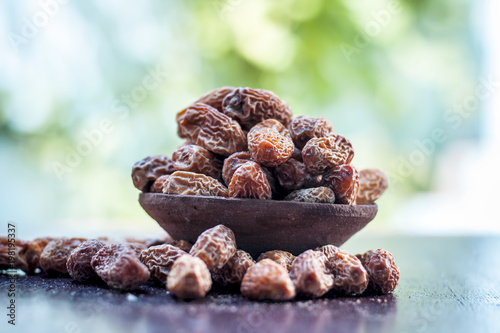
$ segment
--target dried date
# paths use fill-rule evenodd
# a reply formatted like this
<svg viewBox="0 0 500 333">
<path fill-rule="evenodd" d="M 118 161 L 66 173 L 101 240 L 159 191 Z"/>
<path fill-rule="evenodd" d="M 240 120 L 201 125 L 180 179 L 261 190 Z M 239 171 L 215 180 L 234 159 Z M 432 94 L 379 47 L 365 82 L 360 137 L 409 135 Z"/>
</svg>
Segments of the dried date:
<svg viewBox="0 0 500 333">
<path fill-rule="evenodd" d="M 187 254 L 185 254 L 178 258 L 173 265 L 167 281 L 167 289 L 175 295 L 176 297 L 184 299 L 190 299 L 201 298 L 205 296 L 212 286 L 212 280 L 209 270 L 204 262 L 200 259 Z"/>
<path fill-rule="evenodd" d="M 312 138 L 316 138 L 329 136 L 333 131 L 333 126 L 326 118 L 320 117 L 296 116 L 291 122 L 289 128 L 291 136 L 296 147 L 302 149 L 308 141 Z"/>
<path fill-rule="evenodd" d="M 292 112 L 289 106 L 273 93 L 269 91 L 259 89 L 243 88 L 237 88 L 227 95 L 223 102 L 223 112 L 230 117 L 236 120 L 241 124 L 242 128 L 248 130 L 261 121 L 268 119 L 275 119 L 288 127 L 292 117 Z"/>
<path fill-rule="evenodd" d="M 209 269 L 219 269 L 223 267 L 236 252 L 236 243 L 234 234 L 232 230 L 223 225 L 218 225 L 214 227 L 206 230 L 197 238 L 197 240 L 190 250 L 189 254 L 195 257 L 197 257 L 203 260 Z"/>
<path fill-rule="evenodd" d="M 292 265 L 296 257 L 291 253 L 286 251 L 278 250 L 274 250 L 272 251 L 268 251 L 264 253 L 260 254 L 260 255 L 256 261 L 260 261 L 264 259 L 269 259 L 277 263 L 287 269 L 288 273 L 292 268 Z"/>
<path fill-rule="evenodd" d="M 246 137 L 238 123 L 212 107 L 202 103 L 196 103 L 177 113 L 178 135 L 182 138 L 189 138 L 193 143 L 219 155 L 228 156 L 236 152 L 245 150 L 247 146 Z"/>
<path fill-rule="evenodd" d="M 234 173 L 230 184 L 229 185 L 229 196 L 239 198 L 269 199 L 271 199 L 272 194 L 272 190 L 266 175 L 260 166 L 255 162 L 249 161 L 240 166 Z"/>
<path fill-rule="evenodd" d="M 164 175 L 159 177 L 158 177 L 151 186 L 150 188 L 150 192 L 155 193 L 163 193 L 163 188 L 168 185 L 168 182 L 170 175 Z"/>
<path fill-rule="evenodd" d="M 59 238 L 61 239 L 56 239 L 48 243 L 42 252 L 40 258 L 40 266 L 42 270 L 49 274 L 68 274 L 68 271 L 66 265 L 68 259 L 72 251 L 76 248 L 83 242 L 87 239 L 80 238 Z"/>
<path fill-rule="evenodd" d="M 335 194 L 330 188 L 326 187 L 318 187 L 314 188 L 310 188 L 292 191 L 288 196 L 283 199 L 289 201 L 301 202 L 318 203 L 335 203 Z"/>
<path fill-rule="evenodd" d="M 302 150 L 302 158 L 307 171 L 313 174 L 319 174 L 330 168 L 344 164 L 348 164 L 352 161 L 354 154 L 351 143 L 345 137 L 338 135 L 330 135 L 332 136 L 317 138 L 313 138 L 309 140 Z"/>
<path fill-rule="evenodd" d="M 140 259 L 143 264 L 147 266 L 152 276 L 164 285 L 166 285 L 168 276 L 174 263 L 178 258 L 188 253 L 179 248 L 169 244 L 164 244 L 162 245 L 152 246 L 147 249 L 143 250 L 140 256 Z"/>
<path fill-rule="evenodd" d="M 41 253 L 40 247 L 36 243 L 17 239 L 10 242 L 9 241 L 8 237 L 0 237 L 0 270 L 7 270 L 12 268 L 23 270 L 25 273 L 30 274 L 34 273 L 35 269 L 39 267 L 39 261 Z"/>
<path fill-rule="evenodd" d="M 295 289 L 286 269 L 281 265 L 269 259 L 263 259 L 247 269 L 242 281 L 240 289 L 243 296 L 251 299 L 260 300 L 282 301 L 289 300 L 295 297 Z"/>
<path fill-rule="evenodd" d="M 170 177 L 168 183 L 163 189 L 163 193 L 170 194 L 191 195 L 214 196 L 228 197 L 228 189 L 221 183 L 215 179 L 206 175 L 182 171 L 175 171 Z"/>
<path fill-rule="evenodd" d="M 329 259 L 327 263 L 327 267 L 334 278 L 333 290 L 342 294 L 362 294 L 367 289 L 368 283 L 368 277 L 366 269 L 363 266 L 361 262 L 357 257 L 342 250 L 337 249 L 337 250 Z"/>
<path fill-rule="evenodd" d="M 188 253 L 189 253 L 193 245 L 189 242 L 185 240 L 176 240 L 174 241 L 169 243 L 169 244 L 179 248 L 180 249 Z"/>
<path fill-rule="evenodd" d="M 213 90 L 207 93 L 198 99 L 195 103 L 203 103 L 208 105 L 216 109 L 220 112 L 223 112 L 223 101 L 226 96 L 234 91 L 235 87 L 222 87 Z"/>
<path fill-rule="evenodd" d="M 222 167 L 222 161 L 213 153 L 202 147 L 195 145 L 186 145 L 173 152 L 172 158 L 175 168 L 179 171 L 187 171 L 206 175 L 216 179 L 221 179 Z"/>
<path fill-rule="evenodd" d="M 294 145 L 287 129 L 279 122 L 273 119 L 268 119 L 254 126 L 248 134 L 248 148 L 254 160 L 263 165 L 269 167 L 273 167 L 281 164 L 287 161 L 292 156 L 294 149 Z"/>
<path fill-rule="evenodd" d="M 320 297 L 330 290 L 334 282 L 326 267 L 327 259 L 323 253 L 311 250 L 308 250 L 297 256 L 293 263 L 290 273 L 290 277 L 295 287 L 297 294 L 314 298 Z"/>
<path fill-rule="evenodd" d="M 368 287 L 370 290 L 378 293 L 387 294 L 391 293 L 397 286 L 399 280 L 400 274 L 399 268 L 394 261 L 394 256 L 389 252 L 383 249 L 379 249 L 374 251 L 368 251 L 361 255 L 357 255 L 367 272 L 369 282 Z"/>
<path fill-rule="evenodd" d="M 388 180 L 386 175 L 381 171 L 377 169 L 364 169 L 359 172 L 359 189 L 358 194 L 356 200 L 357 205 L 373 204 L 385 191 L 388 187 Z"/>
<path fill-rule="evenodd" d="M 237 250 L 236 252 L 229 260 L 221 269 L 212 271 L 212 278 L 218 283 L 224 286 L 240 286 L 247 269 L 255 264 L 255 262 L 251 256 L 246 252 L 242 250 Z"/>
<path fill-rule="evenodd" d="M 229 186 L 231 182 L 234 173 L 240 166 L 249 161 L 253 160 L 250 153 L 246 151 L 238 152 L 231 155 L 224 160 L 222 172 L 222 177 L 225 184 Z"/>
<path fill-rule="evenodd" d="M 351 165 L 341 165 L 330 169 L 323 175 L 322 185 L 330 188 L 334 192 L 337 204 L 343 204 L 354 205 L 356 201 L 356 197 L 359 189 L 359 172 Z"/>
<path fill-rule="evenodd" d="M 339 248 L 333 245 L 329 244 L 321 247 L 316 248 L 315 251 L 317 251 L 321 252 L 326 256 L 328 260 L 334 256 L 334 254 L 338 252 L 339 250 Z"/>
<path fill-rule="evenodd" d="M 91 239 L 83 242 L 78 245 L 70 254 L 66 263 L 66 267 L 69 274 L 72 278 L 76 280 L 81 282 L 89 280 L 98 277 L 91 265 L 92 258 L 105 244 L 102 242 L 95 239 Z"/>
<path fill-rule="evenodd" d="M 305 165 L 301 162 L 294 159 L 290 159 L 275 168 L 275 175 L 278 180 L 281 187 L 288 191 L 320 186 L 321 179 L 321 175 L 312 175 L 306 171 Z"/>
<path fill-rule="evenodd" d="M 110 244 L 103 247 L 92 257 L 91 266 L 100 278 L 109 286 L 116 289 L 131 290 L 135 289 L 147 282 L 150 277 L 150 273 L 147 267 L 141 263 L 138 257 L 130 247 L 124 244 Z"/>
<path fill-rule="evenodd" d="M 156 156 L 149 156 L 135 163 L 132 169 L 132 178 L 134 186 L 138 189 L 143 192 L 149 192 L 151 186 L 159 176 L 170 174 L 176 171 L 170 158 L 163 156 L 158 155 Z"/>
</svg>

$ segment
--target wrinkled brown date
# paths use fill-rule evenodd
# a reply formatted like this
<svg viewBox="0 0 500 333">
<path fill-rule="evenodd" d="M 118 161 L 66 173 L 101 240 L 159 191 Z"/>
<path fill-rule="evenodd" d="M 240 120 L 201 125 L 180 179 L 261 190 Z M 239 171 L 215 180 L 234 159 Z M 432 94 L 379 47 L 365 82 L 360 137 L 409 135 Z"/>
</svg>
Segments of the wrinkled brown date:
<svg viewBox="0 0 500 333">
<path fill-rule="evenodd" d="M 61 239 L 56 239 L 48 243 L 42 252 L 40 258 L 40 266 L 42 270 L 49 274 L 68 274 L 66 263 L 72 251 L 76 248 L 83 242 L 87 239 L 80 238 L 59 238 Z"/>
<path fill-rule="evenodd" d="M 286 268 L 288 272 L 292 269 L 292 265 L 296 257 L 291 253 L 286 251 L 278 250 L 271 250 L 273 251 L 268 251 L 264 253 L 260 254 L 257 261 L 260 261 L 264 259 L 269 259 L 279 264 L 285 268 Z"/>
<path fill-rule="evenodd" d="M 357 255 L 366 270 L 368 274 L 369 283 L 368 287 L 369 289 L 378 293 L 387 294 L 392 292 L 396 287 L 398 283 L 400 275 L 399 267 L 395 264 L 394 257 L 390 252 L 382 249 L 379 249 L 374 251 L 368 251 L 361 255 Z"/>
<path fill-rule="evenodd" d="M 238 152 L 233 154 L 224 160 L 222 172 L 223 181 L 228 187 L 231 182 L 234 173 L 240 166 L 249 161 L 253 160 L 250 153 L 246 151 Z"/>
<path fill-rule="evenodd" d="M 124 244 L 110 244 L 103 247 L 92 257 L 91 266 L 100 278 L 110 287 L 125 290 L 132 290 L 137 288 L 148 281 L 150 277 L 150 273 L 147 267 L 141 263 L 138 257 L 130 247 Z"/>
<path fill-rule="evenodd" d="M 317 187 L 321 182 L 322 175 L 312 175 L 306 171 L 305 165 L 301 162 L 292 158 L 275 168 L 275 175 L 278 180 L 281 187 L 287 190 L 296 190 L 304 188 Z"/>
<path fill-rule="evenodd" d="M 223 112 L 223 101 L 226 96 L 230 93 L 234 91 L 235 87 L 222 87 L 213 90 L 200 97 L 195 103 L 203 103 L 208 105 L 216 109 L 220 112 Z"/>
<path fill-rule="evenodd" d="M 272 167 L 282 164 L 292 156 L 294 149 L 294 145 L 287 129 L 279 122 L 273 119 L 268 119 L 254 126 L 248 134 L 248 148 L 254 160 L 265 166 Z"/>
<path fill-rule="evenodd" d="M 187 254 L 185 254 L 178 258 L 173 265 L 167 281 L 167 289 L 177 297 L 183 299 L 192 299 L 201 298 L 205 296 L 212 286 L 212 280 L 209 270 L 204 262 L 200 259 Z"/>
<path fill-rule="evenodd" d="M 222 165 L 222 161 L 213 153 L 202 147 L 195 145 L 186 145 L 174 151 L 172 158 L 175 168 L 179 171 L 187 171 L 206 175 L 216 179 L 221 179 Z"/>
<path fill-rule="evenodd" d="M 168 182 L 170 175 L 164 175 L 159 177 L 158 177 L 151 186 L 150 188 L 150 192 L 155 193 L 163 193 L 163 189 L 168 183 Z"/>
<path fill-rule="evenodd" d="M 155 181 L 159 177 L 163 175 L 170 174 L 176 171 L 170 158 L 163 156 L 158 155 L 156 156 L 149 156 L 135 163 L 132 169 L 132 179 L 135 187 L 143 192 L 149 192 L 151 186 Z"/>
<path fill-rule="evenodd" d="M 388 187 L 388 179 L 386 175 L 381 171 L 377 169 L 364 169 L 359 172 L 359 189 L 358 194 L 356 200 L 356 205 L 372 204 L 383 194 Z"/>
<path fill-rule="evenodd" d="M 301 202 L 318 203 L 335 203 L 335 194 L 330 188 L 326 187 L 314 187 L 316 188 L 311 188 L 292 191 L 289 195 L 284 198 L 284 200 L 289 201 Z"/>
<path fill-rule="evenodd" d="M 342 250 L 338 249 L 329 259 L 327 263 L 327 267 L 334 278 L 333 290 L 342 294 L 362 294 L 366 289 L 368 285 L 368 276 L 366 271 L 361 262 L 357 257 Z"/>
<path fill-rule="evenodd" d="M 295 297 L 295 288 L 286 269 L 281 265 L 269 259 L 263 259 L 247 269 L 242 281 L 240 289 L 242 295 L 248 298 L 258 300 L 265 300 L 282 301 L 289 300 Z"/>
<path fill-rule="evenodd" d="M 81 282 L 89 280 L 98 277 L 91 265 L 92 258 L 105 244 L 98 240 L 94 239 L 90 239 L 83 242 L 78 245 L 71 253 L 66 263 L 66 267 L 69 274 L 72 278 L 76 280 Z"/>
<path fill-rule="evenodd" d="M 181 256 L 187 254 L 186 252 L 172 245 L 164 244 L 150 247 L 146 249 L 141 252 L 140 259 L 143 264 L 147 266 L 152 276 L 156 278 L 162 284 L 166 285 L 168 276 L 175 261 Z"/>
<path fill-rule="evenodd" d="M 334 192 L 337 204 L 344 204 L 353 205 L 355 204 L 359 186 L 359 172 L 351 165 L 341 165 L 328 170 L 323 176 L 322 185 L 330 188 Z"/>
<path fill-rule="evenodd" d="M 292 112 L 289 106 L 273 93 L 262 89 L 238 88 L 227 94 L 223 102 L 223 112 L 230 117 L 236 120 L 241 124 L 242 128 L 248 130 L 261 121 L 268 119 L 276 119 L 284 125 L 288 126 L 292 117 Z"/>
<path fill-rule="evenodd" d="M 246 137 L 238 123 L 212 107 L 202 103 L 196 103 L 177 113 L 178 135 L 182 138 L 188 138 L 195 144 L 204 148 L 216 154 L 227 156 L 239 151 L 245 150 L 247 147 Z"/>
<path fill-rule="evenodd" d="M 290 277 L 295 287 L 297 294 L 313 298 L 320 297 L 330 290 L 334 282 L 332 277 L 327 270 L 326 266 L 327 260 L 326 256 L 322 252 L 310 250 L 308 250 L 297 256 L 292 265 L 292 268 L 290 272 Z"/>
<path fill-rule="evenodd" d="M 255 262 L 251 256 L 246 252 L 242 250 L 237 250 L 235 254 L 229 260 L 221 269 L 212 271 L 212 278 L 218 283 L 224 286 L 240 286 L 247 269 L 255 264 Z"/>
<path fill-rule="evenodd" d="M 213 196 L 217 196 L 228 197 L 228 189 L 221 183 L 215 179 L 206 175 L 182 171 L 177 171 L 170 175 L 168 183 L 163 188 L 163 193 L 170 194 L 192 195 Z"/>
<path fill-rule="evenodd" d="M 352 161 L 354 154 L 351 143 L 345 137 L 338 135 L 332 135 L 328 137 L 314 138 L 309 140 L 302 150 L 302 158 L 307 171 L 313 174 L 319 174 L 325 171 L 326 169 L 338 166 L 344 164 L 348 164 Z"/>
<path fill-rule="evenodd" d="M 232 230 L 223 225 L 218 225 L 214 227 L 206 230 L 197 238 L 197 240 L 190 250 L 189 254 L 195 257 L 197 257 L 203 260 L 209 269 L 221 269 L 236 252 L 236 243 L 234 234 Z"/>
<path fill-rule="evenodd" d="M 256 162 L 248 161 L 239 167 L 234 173 L 230 184 L 229 185 L 229 196 L 239 198 L 269 199 L 271 199 L 272 194 L 272 190 L 265 173 L 261 167 Z"/>
<path fill-rule="evenodd" d="M 293 118 L 290 124 L 289 128 L 291 136 L 296 147 L 302 149 L 311 138 L 318 137 L 316 138 L 329 136 L 333 131 L 333 125 L 325 118 L 319 117 L 298 116 Z"/>
<path fill-rule="evenodd" d="M 11 268 L 24 270 L 23 271 L 28 274 L 32 274 L 35 269 L 39 267 L 39 261 L 41 253 L 40 247 L 36 243 L 17 239 L 10 242 L 7 237 L 0 237 L 0 270 L 7 270 Z M 11 258 L 13 258 L 13 262 Z"/>
</svg>

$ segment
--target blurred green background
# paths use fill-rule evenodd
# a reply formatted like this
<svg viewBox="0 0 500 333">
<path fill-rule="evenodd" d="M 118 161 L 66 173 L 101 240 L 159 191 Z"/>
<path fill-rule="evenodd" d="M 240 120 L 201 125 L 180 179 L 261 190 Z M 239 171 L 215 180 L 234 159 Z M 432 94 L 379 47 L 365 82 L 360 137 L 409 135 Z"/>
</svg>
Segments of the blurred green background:
<svg viewBox="0 0 500 333">
<path fill-rule="evenodd" d="M 160 230 L 137 204 L 138 192 L 133 186 L 129 174 L 133 163 L 149 154 L 169 154 L 183 141 L 176 136 L 175 113 L 209 90 L 226 85 L 268 89 L 275 92 L 291 106 L 295 115 L 325 116 L 334 124 L 335 131 L 350 138 L 357 153 L 353 162 L 358 168 L 377 167 L 390 175 L 390 189 L 379 202 L 379 214 L 365 233 L 441 233 L 500 232 L 498 220 L 492 213 L 496 202 L 495 183 L 498 187 L 499 118 L 493 110 L 498 106 L 498 85 L 491 59 L 495 51 L 492 23 L 493 13 L 488 1 L 436 1 L 258 0 L 174 1 L 146 0 L 129 4 L 119 1 L 88 1 L 49 0 L 36 2 L 3 1 L 0 7 L 0 221 L 18 223 L 19 238 L 47 235 L 100 235 L 112 233 L 148 233 Z"/>
</svg>

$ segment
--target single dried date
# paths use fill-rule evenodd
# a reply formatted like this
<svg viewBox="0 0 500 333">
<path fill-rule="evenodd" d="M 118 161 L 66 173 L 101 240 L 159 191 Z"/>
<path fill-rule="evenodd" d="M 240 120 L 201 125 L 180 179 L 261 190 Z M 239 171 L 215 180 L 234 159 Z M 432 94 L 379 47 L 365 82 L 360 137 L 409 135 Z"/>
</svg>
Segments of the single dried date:
<svg viewBox="0 0 500 333">
<path fill-rule="evenodd" d="M 359 172 L 351 165 L 342 165 L 329 169 L 323 176 L 322 185 L 330 188 L 334 192 L 337 204 L 344 204 L 353 205 L 355 204 L 359 186 Z"/>
<path fill-rule="evenodd" d="M 345 137 L 338 135 L 330 135 L 332 136 L 317 138 L 313 138 L 309 140 L 302 150 L 302 158 L 307 171 L 313 174 L 320 174 L 330 168 L 344 164 L 348 164 L 352 161 L 354 154 L 351 143 Z"/>
<path fill-rule="evenodd" d="M 222 177 L 224 182 L 228 187 L 231 182 L 234 173 L 240 166 L 249 161 L 253 160 L 250 153 L 246 151 L 241 151 L 243 152 L 238 152 L 231 155 L 224 160 L 222 172 Z"/>
<path fill-rule="evenodd" d="M 208 105 L 216 109 L 220 112 L 223 112 L 223 101 L 226 96 L 234 91 L 235 87 L 221 87 L 210 91 L 198 99 L 195 103 L 203 103 Z"/>
<path fill-rule="evenodd" d="M 156 156 L 149 156 L 135 163 L 132 169 L 132 178 L 134 186 L 138 189 L 143 192 L 149 192 L 151 186 L 159 176 L 170 174 L 176 171 L 170 158 L 164 156 L 158 155 Z"/>
<path fill-rule="evenodd" d="M 178 258 L 173 265 L 167 281 L 167 289 L 175 295 L 176 297 L 184 299 L 190 299 L 201 298 L 205 296 L 212 286 L 212 280 L 209 270 L 204 262 L 200 259 L 187 254 L 185 254 Z"/>
<path fill-rule="evenodd" d="M 206 230 L 197 238 L 197 240 L 190 250 L 189 254 L 195 257 L 197 257 L 203 260 L 209 269 L 219 269 L 223 267 L 236 252 L 236 243 L 234 234 L 232 230 L 223 225 L 218 225 L 214 227 Z"/>
<path fill-rule="evenodd" d="M 368 251 L 363 254 L 357 256 L 360 260 L 368 274 L 369 283 L 368 288 L 372 291 L 379 293 L 386 294 L 391 293 L 396 287 L 398 283 L 400 275 L 399 267 L 395 264 L 394 257 L 390 252 L 382 249 L 379 249 L 374 251 Z"/>
<path fill-rule="evenodd" d="M 240 88 L 236 88 L 231 93 L 227 94 L 223 102 L 223 112 L 230 117 L 236 120 L 241 124 L 242 128 L 248 130 L 258 123 L 267 119 L 276 119 L 284 125 L 288 126 L 292 117 L 292 112 L 289 106 L 273 93 L 262 89 Z"/>
<path fill-rule="evenodd" d="M 169 244 L 159 245 L 150 247 L 146 249 L 141 252 L 140 259 L 143 264 L 147 266 L 152 276 L 157 279 L 161 283 L 166 285 L 169 274 L 174 263 L 178 258 L 188 253 L 179 248 Z"/>
<path fill-rule="evenodd" d="M 334 283 L 332 289 L 338 293 L 345 294 L 362 294 L 367 289 L 368 283 L 368 275 L 366 270 L 363 266 L 361 262 L 357 257 L 342 250 L 338 249 L 328 260 L 327 267 L 334 278 Z"/>
<path fill-rule="evenodd" d="M 330 290 L 334 282 L 332 277 L 327 270 L 326 266 L 327 260 L 326 256 L 321 252 L 310 250 L 308 250 L 297 256 L 293 263 L 290 273 L 290 277 L 295 287 L 297 294 L 314 298 L 320 297 Z"/>
<path fill-rule="evenodd" d="M 186 145 L 174 151 L 172 158 L 175 168 L 179 171 L 187 171 L 206 175 L 216 179 L 221 179 L 222 167 L 222 161 L 213 153 L 202 147 L 195 145 Z"/>
<path fill-rule="evenodd" d="M 66 263 L 66 267 L 69 274 L 72 278 L 80 282 L 86 281 L 98 277 L 91 265 L 92 258 L 105 244 L 98 240 L 94 239 L 90 239 L 83 242 L 78 245 L 71 253 Z"/>
<path fill-rule="evenodd" d="M 333 131 L 333 125 L 325 118 L 319 117 L 298 116 L 293 118 L 290 124 L 289 128 L 291 136 L 296 147 L 302 149 L 311 138 L 318 137 L 316 138 L 329 136 Z"/>
<path fill-rule="evenodd" d="M 158 177 L 151 186 L 150 188 L 150 192 L 155 193 L 163 193 L 163 189 L 166 185 L 167 186 L 170 175 L 164 175 L 159 177 Z"/>
<path fill-rule="evenodd" d="M 320 186 L 321 179 L 321 175 L 312 175 L 306 171 L 305 165 L 301 162 L 297 160 L 291 158 L 282 164 L 278 166 L 274 169 L 276 178 L 277 178 L 281 187 L 288 191 Z"/>
<path fill-rule="evenodd" d="M 229 185 L 229 196 L 239 198 L 269 199 L 271 199 L 272 193 L 272 189 L 264 171 L 256 162 L 250 161 L 240 166 L 234 173 L 230 184 Z"/>
<path fill-rule="evenodd" d="M 254 126 L 248 133 L 248 148 L 254 160 L 263 165 L 269 167 L 273 167 L 281 164 L 287 161 L 292 156 L 294 149 L 294 145 L 287 129 L 280 123 L 276 120 L 272 119 L 268 119 Z"/>
<path fill-rule="evenodd" d="M 242 250 L 237 250 L 236 252 L 229 260 L 221 269 L 212 271 L 212 278 L 218 283 L 224 286 L 240 286 L 246 272 L 249 267 L 253 266 L 255 262 L 251 256 L 246 252 Z"/>
<path fill-rule="evenodd" d="M 228 197 L 228 189 L 221 183 L 215 179 L 206 175 L 182 171 L 177 171 L 170 175 L 168 183 L 163 188 L 163 193 L 170 194 L 192 195 L 213 196 L 217 196 Z"/>
<path fill-rule="evenodd" d="M 314 188 L 310 188 L 292 191 L 289 195 L 284 198 L 284 200 L 289 201 L 301 202 L 320 203 L 335 203 L 335 194 L 330 188 L 326 187 L 316 187 Z"/>
<path fill-rule="evenodd" d="M 289 300 L 295 297 L 295 289 L 286 269 L 281 265 L 269 259 L 263 259 L 247 269 L 242 281 L 240 289 L 243 296 L 251 299 L 260 300 L 282 301 Z"/>
<path fill-rule="evenodd" d="M 150 273 L 147 267 L 141 263 L 138 257 L 130 247 L 124 244 L 110 244 L 103 247 L 92 257 L 91 266 L 100 278 L 109 286 L 116 289 L 131 290 L 135 289 L 147 282 L 150 277 Z"/>
<path fill-rule="evenodd" d="M 66 263 L 72 251 L 76 248 L 83 242 L 87 239 L 80 238 L 59 238 L 61 239 L 56 239 L 48 243 L 42 252 L 40 258 L 40 266 L 42 270 L 49 274 L 68 274 Z"/>
<path fill-rule="evenodd" d="M 364 169 L 359 172 L 359 189 L 358 194 L 356 200 L 357 205 L 373 204 L 385 191 L 388 187 L 388 179 L 386 175 L 381 171 L 377 169 Z"/>
<path fill-rule="evenodd" d="M 202 103 L 196 103 L 177 113 L 178 135 L 182 138 L 189 138 L 193 143 L 219 155 L 228 156 L 236 152 L 245 150 L 247 146 L 246 137 L 238 123 L 212 107 Z"/>
<path fill-rule="evenodd" d="M 256 261 L 260 261 L 264 259 L 269 259 L 277 263 L 287 269 L 288 273 L 292 268 L 292 265 L 296 257 L 291 253 L 286 251 L 278 250 L 273 250 L 260 254 L 260 255 Z"/>
</svg>

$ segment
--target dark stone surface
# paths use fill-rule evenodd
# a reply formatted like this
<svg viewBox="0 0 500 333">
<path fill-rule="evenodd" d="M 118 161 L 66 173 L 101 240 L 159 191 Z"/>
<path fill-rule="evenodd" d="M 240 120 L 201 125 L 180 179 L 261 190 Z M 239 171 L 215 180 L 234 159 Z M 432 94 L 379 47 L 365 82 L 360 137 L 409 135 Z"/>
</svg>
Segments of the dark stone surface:
<svg viewBox="0 0 500 333">
<path fill-rule="evenodd" d="M 292 202 L 282 201 L 209 197 L 159 194 L 155 193 L 141 193 L 139 200 L 140 204 L 150 216 L 154 219 L 175 239 L 184 239 L 194 243 L 199 235 L 205 230 L 219 224 L 223 224 L 230 228 L 235 233 L 238 247 L 256 256 L 265 251 L 279 249 L 298 254 L 308 249 L 328 244 L 341 245 L 357 232 L 367 225 L 375 216 L 377 212 L 377 205 L 365 205 L 357 206 Z"/>
<path fill-rule="evenodd" d="M 18 277 L 16 283 L 16 327 L 8 325 L 6 316 L 2 313 L 1 332 L 225 332 L 496 332 L 500 331 L 500 237 L 434 238 L 415 237 L 389 238 L 358 238 L 346 242 L 344 249 L 354 253 L 377 248 L 385 248 L 393 253 L 401 270 L 400 284 L 392 296 L 332 297 L 315 300 L 297 300 L 285 303 L 257 302 L 247 300 L 238 295 L 212 290 L 206 299 L 187 302 L 176 300 L 161 287 L 146 285 L 131 293 L 112 290 L 103 285 L 87 285 L 77 283 L 68 278 L 50 278 L 42 275 Z M 10 284 L 8 276 L 0 275 L 0 306 L 5 314 L 9 299 L 6 294 Z"/>
</svg>

